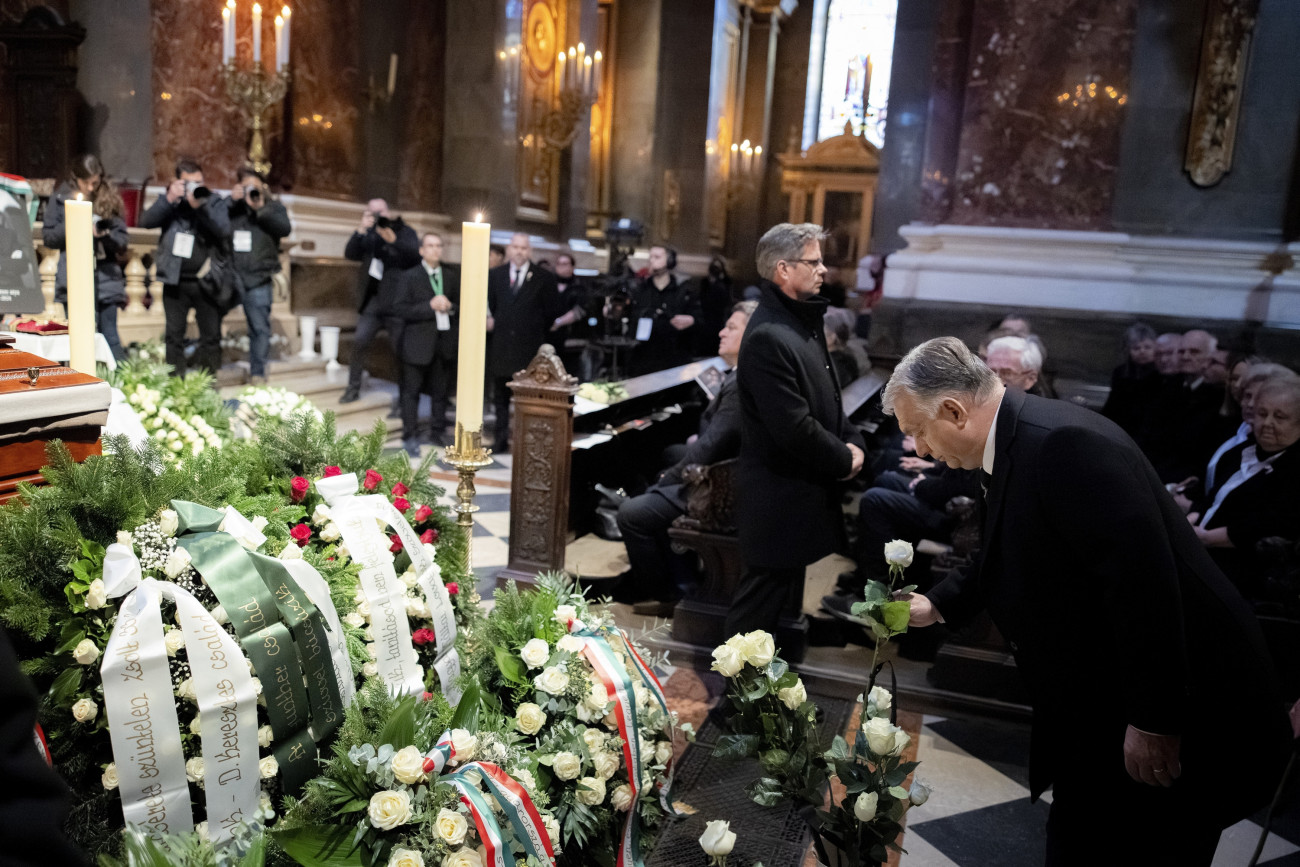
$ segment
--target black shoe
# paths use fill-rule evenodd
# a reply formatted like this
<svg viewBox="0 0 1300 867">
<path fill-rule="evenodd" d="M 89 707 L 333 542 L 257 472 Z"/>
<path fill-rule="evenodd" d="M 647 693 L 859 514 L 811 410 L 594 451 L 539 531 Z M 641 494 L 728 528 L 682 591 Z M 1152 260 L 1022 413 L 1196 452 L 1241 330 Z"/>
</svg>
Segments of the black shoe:
<svg viewBox="0 0 1300 867">
<path fill-rule="evenodd" d="M 403 440 L 403 449 L 413 458 L 420 458 L 420 443 L 416 440 L 408 440 Z"/>
<path fill-rule="evenodd" d="M 864 618 L 856 616 L 852 613 L 852 604 L 864 601 L 861 597 L 833 594 L 822 597 L 821 608 L 830 615 L 846 622 L 869 628 L 869 622 Z"/>
<path fill-rule="evenodd" d="M 623 537 L 617 523 L 617 511 L 603 506 L 596 509 L 596 534 L 602 538 L 611 541 L 622 541 Z"/>
<path fill-rule="evenodd" d="M 338 402 L 341 404 L 346 404 L 359 400 L 360 394 L 360 389 L 349 386 L 340 397 Z"/>
<path fill-rule="evenodd" d="M 629 498 L 625 490 L 621 488 L 617 489 L 612 489 L 597 482 L 594 486 L 594 490 L 602 495 L 602 500 L 600 505 L 616 509 L 625 501 Z"/>
</svg>

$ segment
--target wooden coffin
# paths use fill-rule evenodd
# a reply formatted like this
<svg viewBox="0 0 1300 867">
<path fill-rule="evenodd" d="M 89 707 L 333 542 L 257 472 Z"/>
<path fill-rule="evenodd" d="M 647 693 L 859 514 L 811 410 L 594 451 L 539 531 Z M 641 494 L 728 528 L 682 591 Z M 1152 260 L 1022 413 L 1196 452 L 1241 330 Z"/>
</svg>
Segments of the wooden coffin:
<svg viewBox="0 0 1300 867">
<path fill-rule="evenodd" d="M 35 355 L 13 349 L 12 338 L 0 337 L 0 503 L 12 498 L 19 482 L 42 484 L 40 470 L 46 463 L 46 445 L 55 438 L 65 443 L 76 461 L 101 453 L 100 437 L 111 400 L 111 389 L 106 382 Z"/>
</svg>

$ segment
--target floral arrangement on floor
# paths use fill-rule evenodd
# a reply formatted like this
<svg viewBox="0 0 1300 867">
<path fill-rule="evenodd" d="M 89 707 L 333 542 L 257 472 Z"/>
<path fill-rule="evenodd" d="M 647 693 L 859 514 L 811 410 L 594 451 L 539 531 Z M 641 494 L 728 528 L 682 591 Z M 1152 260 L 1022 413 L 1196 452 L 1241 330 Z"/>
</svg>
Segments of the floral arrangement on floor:
<svg viewBox="0 0 1300 867">
<path fill-rule="evenodd" d="M 472 644 L 468 669 L 484 691 L 485 703 L 498 710 L 531 745 L 536 764 L 531 770 L 559 824 L 559 861 L 562 865 L 638 863 L 648 850 L 652 833 L 671 807 L 671 775 L 675 734 L 682 728 L 668 706 L 643 652 L 610 622 L 609 615 L 590 604 L 565 575 L 543 574 L 534 588 L 524 591 L 512 584 L 497 590 L 495 605 Z"/>
<path fill-rule="evenodd" d="M 219 343 L 224 353 L 223 358 L 229 358 L 233 360 L 241 356 L 246 356 L 250 351 L 251 339 L 247 331 L 224 333 Z M 282 334 L 273 331 L 269 338 L 269 358 L 277 358 L 290 344 L 289 338 Z"/>
<path fill-rule="evenodd" d="M 732 732 L 719 738 L 715 754 L 731 758 L 758 757 L 762 775 L 746 789 L 755 802 L 768 807 L 788 799 L 802 805 L 801 813 L 814 832 L 818 858 L 830 867 L 860 867 L 884 864 L 890 850 L 902 851 L 897 844 L 906 810 L 929 799 L 929 787 L 914 780 L 909 790 L 904 784 L 920 763 L 901 758 L 911 738 L 898 724 L 893 692 L 875 683 L 884 664 L 876 661 L 882 644 L 907 629 L 907 601 L 893 599 L 893 587 L 912 560 L 911 544 L 895 540 L 885 547 L 892 585 L 868 586 L 864 602 L 854 606 L 853 612 L 868 622 L 877 639 L 857 732 L 852 745 L 837 734 L 828 748 L 814 707 L 801 680 L 779 656 L 771 635 L 760 631 L 734 636 L 713 651 L 713 669 L 728 678 L 727 698 L 733 712 L 727 723 Z M 832 779 L 838 779 L 846 794 L 837 804 L 825 794 Z M 915 588 L 908 585 L 897 592 L 906 593 Z"/>
<path fill-rule="evenodd" d="M 272 418 L 287 422 L 294 416 L 301 413 L 313 414 L 318 420 L 323 417 L 321 413 L 309 399 L 286 389 L 274 386 L 246 386 L 237 396 L 239 406 L 236 412 L 237 416 L 254 429 L 263 419 Z"/>
<path fill-rule="evenodd" d="M 468 690 L 454 711 L 442 696 L 430 693 L 398 701 L 377 680 L 371 680 L 351 707 L 323 775 L 309 783 L 304 797 L 293 805 L 274 833 L 275 844 L 305 867 L 328 867 L 342 863 L 396 867 L 484 867 L 495 863 L 499 851 L 509 864 L 551 864 L 559 830 L 531 771 L 535 764 L 522 737 L 501 713 L 480 712 L 478 689 Z"/>
<path fill-rule="evenodd" d="M 421 658 L 420 633 L 434 634 L 433 612 L 406 602 L 413 594 L 393 569 L 392 594 L 380 601 L 359 593 L 361 565 L 331 529 L 336 514 L 351 507 L 326 507 L 317 491 L 321 483 L 348 479 L 372 510 L 382 505 L 407 550 L 396 566 L 418 565 L 426 589 L 442 589 L 444 645 L 436 657 L 446 664 L 465 650 L 461 632 L 477 615 L 472 605 L 456 606 L 457 592 L 465 543 L 446 509 L 438 507 L 427 465 L 413 471 L 405 457 L 382 458 L 383 424 L 368 436 L 336 436 L 332 420 L 302 415 L 261 428 L 258 440 L 164 460 L 156 441 L 136 452 L 122 438 L 108 443 L 110 453 L 76 464 L 60 445 L 51 447 L 44 488 L 23 487 L 20 498 L 0 508 L 0 618 L 13 637 L 25 670 L 44 692 L 40 720 L 52 759 L 76 795 L 68 829 L 91 854 L 112 855 L 119 850 L 128 785 L 134 802 L 158 796 L 120 758 L 173 740 L 184 760 L 177 789 L 186 795 L 166 804 L 172 833 L 195 823 L 211 839 L 228 839 L 273 820 L 283 795 L 299 792 L 316 773 L 315 754 L 329 743 L 359 677 L 368 674 L 374 632 L 364 613 L 370 606 L 401 610 L 407 645 L 399 654 L 412 663 Z M 215 785 L 224 791 L 238 765 L 242 810 L 219 824 L 203 808 Z M 407 665 L 427 690 L 452 688 L 432 666 Z M 147 675 L 150 691 L 114 696 L 114 685 Z M 394 544 L 369 517 L 369 546 L 387 553 Z M 146 635 L 159 662 L 142 661 Z"/>
<path fill-rule="evenodd" d="M 106 375 L 110 384 L 122 391 L 147 432 L 159 443 L 162 459 L 174 464 L 182 454 L 196 454 L 208 448 L 220 448 L 230 437 L 229 413 L 213 386 L 213 378 L 204 371 L 190 371 L 183 377 L 172 377 L 170 366 L 153 359 L 146 344 Z"/>
<path fill-rule="evenodd" d="M 577 396 L 601 404 L 611 404 L 629 397 L 626 389 L 621 383 L 609 382 L 585 382 L 580 385 L 577 392 Z"/>
</svg>

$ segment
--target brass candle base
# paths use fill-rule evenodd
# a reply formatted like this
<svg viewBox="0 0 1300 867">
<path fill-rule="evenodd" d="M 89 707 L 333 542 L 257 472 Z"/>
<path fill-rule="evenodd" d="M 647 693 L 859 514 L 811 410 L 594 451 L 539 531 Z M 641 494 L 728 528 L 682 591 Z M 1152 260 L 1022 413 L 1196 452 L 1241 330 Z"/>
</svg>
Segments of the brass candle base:
<svg viewBox="0 0 1300 867">
<path fill-rule="evenodd" d="M 457 470 L 460 479 L 456 493 L 458 500 L 455 510 L 458 516 L 457 523 L 465 532 L 466 542 L 463 566 L 467 576 L 473 578 L 472 565 L 473 513 L 480 509 L 474 502 L 476 491 L 474 480 L 475 474 L 492 463 L 491 450 L 482 447 L 482 429 L 466 431 L 458 421 L 456 425 L 454 446 L 444 452 L 442 461 Z"/>
</svg>

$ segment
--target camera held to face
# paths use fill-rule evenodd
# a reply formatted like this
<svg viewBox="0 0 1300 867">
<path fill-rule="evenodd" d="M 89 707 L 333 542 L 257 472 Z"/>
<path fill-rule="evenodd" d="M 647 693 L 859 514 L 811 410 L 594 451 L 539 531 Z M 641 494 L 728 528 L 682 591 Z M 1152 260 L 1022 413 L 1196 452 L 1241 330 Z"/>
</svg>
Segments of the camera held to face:
<svg viewBox="0 0 1300 867">
<path fill-rule="evenodd" d="M 245 187 L 245 194 L 250 203 L 256 203 L 260 202 L 262 195 L 260 187 L 251 184 Z"/>
<path fill-rule="evenodd" d="M 191 180 L 186 182 L 185 187 L 186 195 L 191 197 L 196 200 L 203 200 L 211 197 L 211 190 L 202 183 L 198 181 Z"/>
<path fill-rule="evenodd" d="M 382 229 L 391 229 L 394 224 L 392 219 L 386 216 L 376 216 L 375 225 L 376 227 Z"/>
</svg>

